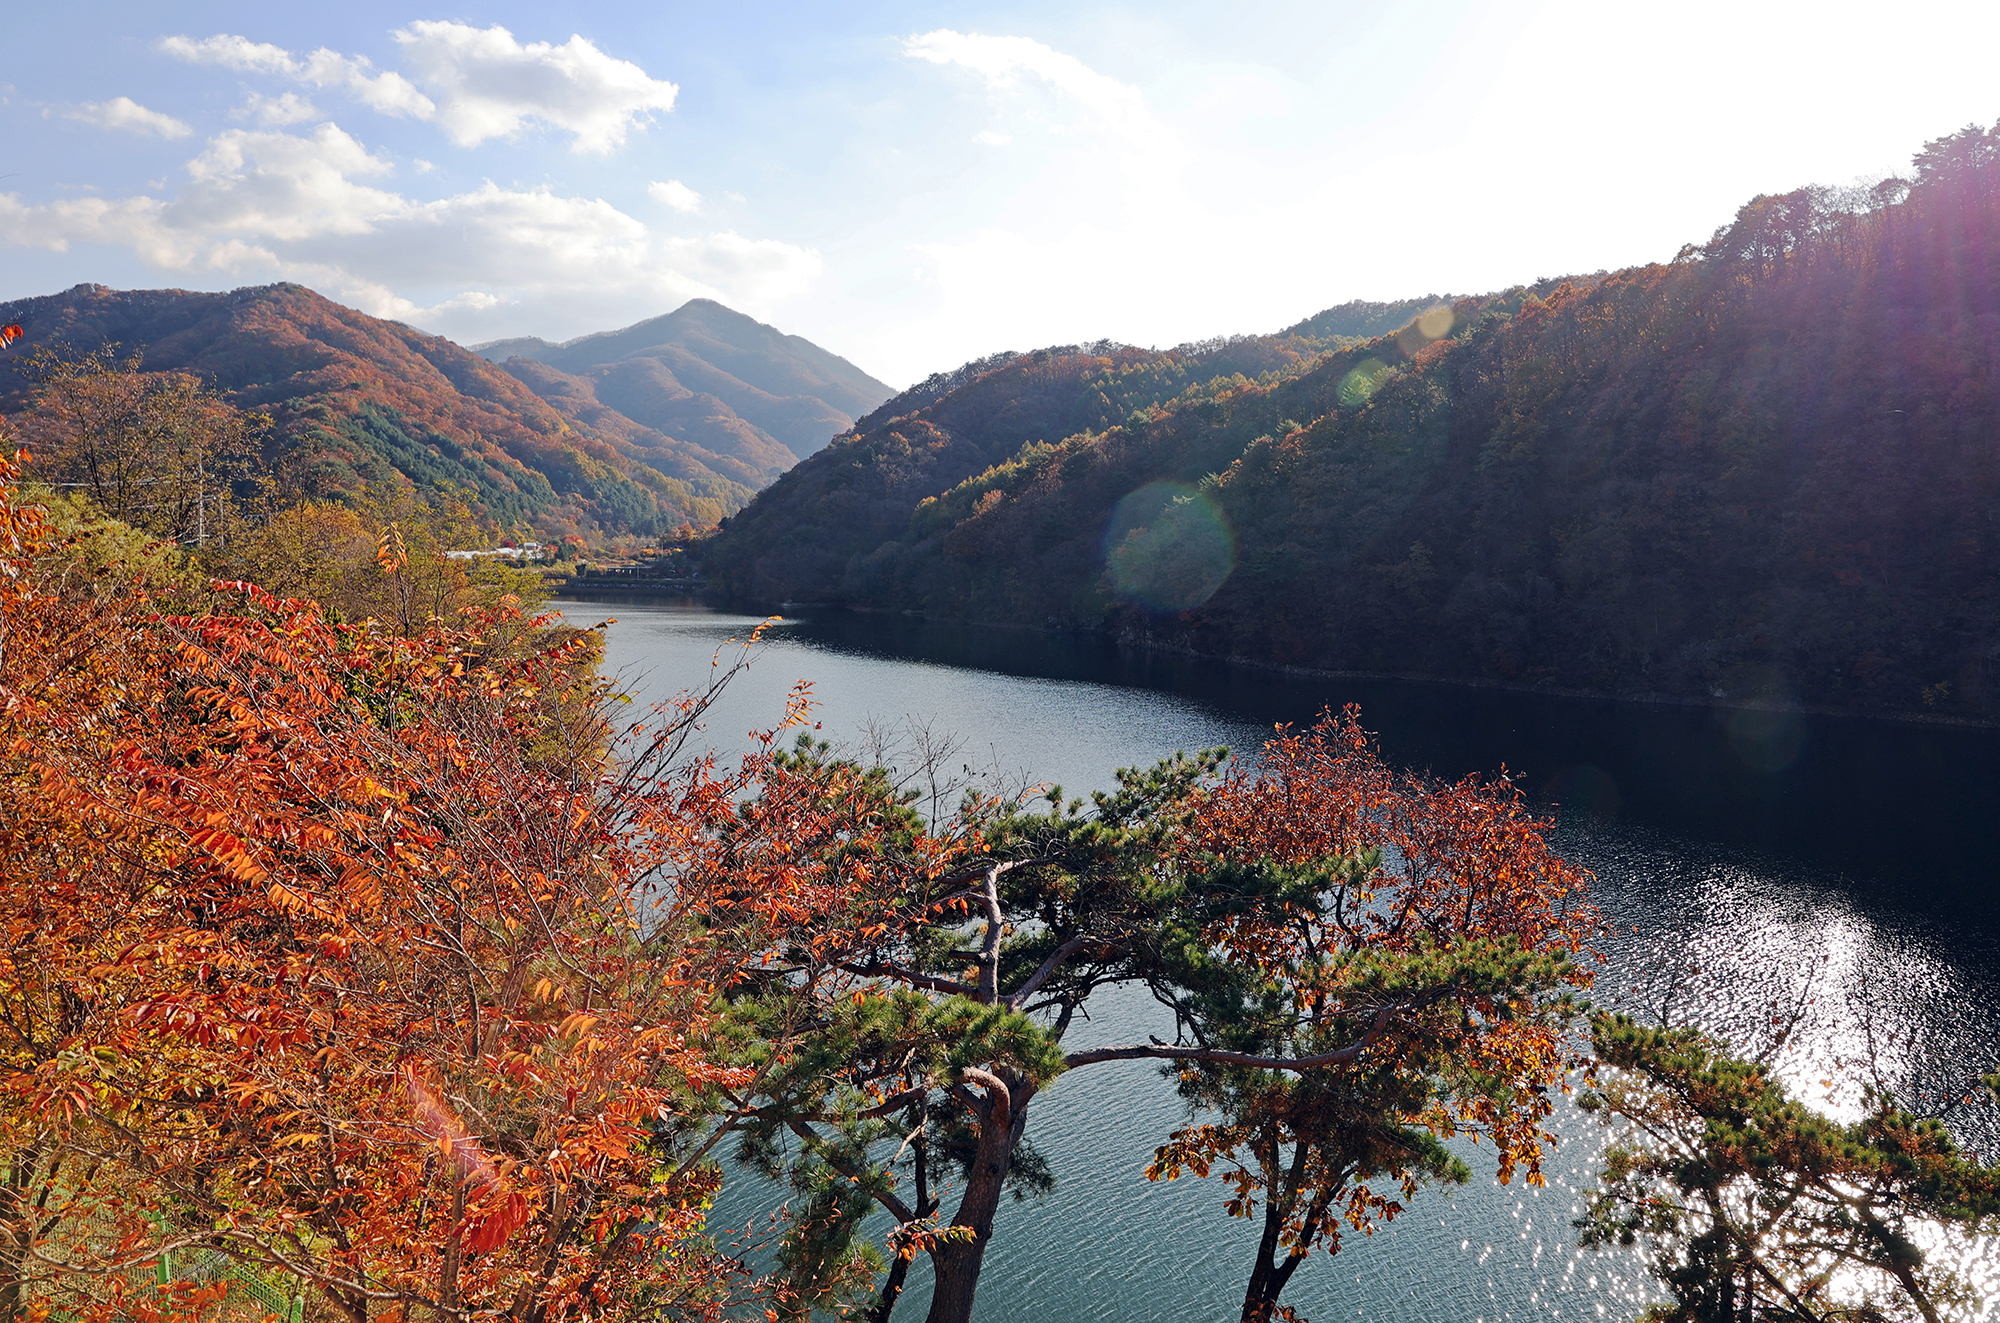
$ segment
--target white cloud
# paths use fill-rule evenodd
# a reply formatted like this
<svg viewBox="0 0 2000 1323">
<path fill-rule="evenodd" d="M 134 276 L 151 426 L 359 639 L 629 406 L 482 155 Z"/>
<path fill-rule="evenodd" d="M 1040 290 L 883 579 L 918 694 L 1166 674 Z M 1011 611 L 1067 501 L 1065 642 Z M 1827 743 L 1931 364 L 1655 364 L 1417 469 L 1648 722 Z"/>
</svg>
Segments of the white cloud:
<svg viewBox="0 0 2000 1323">
<path fill-rule="evenodd" d="M 1029 38 L 961 33 L 946 28 L 907 38 L 903 47 L 905 56 L 941 65 L 958 65 L 979 74 L 996 90 L 1016 90 L 1029 80 L 1062 95 L 1101 124 L 1129 132 L 1147 129 L 1154 122 L 1141 91 L 1093 70 L 1075 58 Z"/>
<path fill-rule="evenodd" d="M 1265 70 L 1230 68 L 1213 73 L 1187 104 L 1187 114 L 1211 126 L 1234 128 L 1251 120 L 1282 121 L 1296 112 L 1297 102 L 1290 84 Z"/>
<path fill-rule="evenodd" d="M 975 74 L 993 121 L 974 135 L 974 142 L 991 147 L 1019 147 L 1000 159 L 986 154 L 975 160 L 1012 163 L 993 170 L 1017 169 L 1014 190 L 988 227 L 1047 234 L 1051 226 L 1072 226 L 1080 214 L 1095 212 L 1100 220 L 1158 229 L 1157 209 L 1180 188 L 1190 160 L 1186 137 L 1153 110 L 1142 91 L 1094 70 L 1075 57 L 1028 38 L 939 30 L 908 38 L 902 45 L 906 58 Z"/>
<path fill-rule="evenodd" d="M 1142 92 L 1036 40 L 941 29 L 909 38 L 902 44 L 905 57 L 977 74 L 990 109 L 1006 126 L 982 129 L 973 140 L 991 146 L 1011 145 L 1016 127 L 1043 131 L 1019 153 L 1025 170 L 1002 213 L 972 232 L 917 245 L 944 289 L 1012 302 L 1055 298 L 1048 274 L 1062 271 L 1061 288 L 1093 287 L 1092 298 L 1102 294 L 1104 281 L 1087 273 L 1156 259 L 1150 251 L 1162 212 L 1188 221 L 1184 176 L 1189 153 L 1184 137 L 1152 111 Z"/>
<path fill-rule="evenodd" d="M 678 180 L 652 181 L 647 190 L 650 197 L 677 212 L 688 214 L 698 213 L 701 205 L 700 195 Z"/>
<path fill-rule="evenodd" d="M 976 116 L 967 137 L 1006 151 L 969 153 L 961 189 L 978 200 L 899 251 L 895 270 L 918 258 L 909 306 L 890 326 L 865 328 L 852 338 L 869 362 L 900 368 L 895 379 L 975 356 L 998 344 L 1031 344 L 1110 337 L 1141 344 L 1168 343 L 1235 327 L 1213 325 L 1219 290 L 1241 284 L 1274 290 L 1273 299 L 1297 297 L 1285 264 L 1302 264 L 1296 244 L 1283 241 L 1265 198 L 1214 187 L 1211 144 L 1150 102 L 1146 94 L 1075 57 L 1028 38 L 941 30 L 910 37 L 901 46 L 905 59 L 953 74 L 974 93 L 963 108 Z M 1211 268 L 1189 268 L 1186 253 L 1231 253 L 1231 258 Z M 1181 270 L 1181 279 L 1162 285 L 1157 272 Z"/>
<path fill-rule="evenodd" d="M 457 145 L 469 147 L 496 137 L 514 137 L 532 120 L 569 131 L 575 152 L 606 154 L 622 146 L 632 129 L 673 108 L 679 89 L 673 82 L 651 78 L 639 65 L 612 57 L 578 34 L 564 44 L 519 41 L 499 24 L 482 30 L 462 22 L 424 20 L 392 33 L 416 75 L 416 83 L 397 72 L 377 72 L 368 59 L 321 48 L 302 56 L 276 45 L 226 33 L 198 39 L 174 35 L 161 40 L 160 49 L 184 61 L 288 78 L 318 87 L 343 87 L 369 107 L 388 115 L 435 121 Z"/>
<path fill-rule="evenodd" d="M 59 253 L 67 251 L 71 243 L 101 243 L 130 247 L 143 260 L 156 266 L 176 262 L 178 254 L 151 241 L 159 226 L 160 201 L 142 196 L 113 201 L 99 198 L 63 200 L 39 205 L 25 205 L 16 194 L 0 194 L 0 232 L 11 246 L 38 248 Z"/>
<path fill-rule="evenodd" d="M 228 131 L 212 139 L 206 149 L 186 166 L 191 182 L 167 207 L 163 222 L 197 242 L 221 235 L 261 240 L 299 240 L 321 235 L 365 233 L 381 220 L 409 207 L 398 194 L 354 182 L 354 176 L 383 176 L 394 170 L 391 161 L 374 155 L 335 124 L 321 124 L 309 138 L 277 132 Z"/>
<path fill-rule="evenodd" d="M 629 131 L 655 113 L 672 110 L 679 89 L 673 82 L 654 79 L 636 64 L 609 56 L 578 34 L 561 47 L 548 42 L 519 43 L 507 29 L 497 25 L 483 30 L 456 21 L 418 21 L 395 33 L 421 83 L 440 98 L 436 120 L 459 146 L 473 146 L 489 138 L 515 136 L 528 120 L 538 120 L 572 132 L 574 152 L 606 154 L 623 144 Z"/>
<path fill-rule="evenodd" d="M 124 246 L 157 270 L 298 279 L 376 314 L 478 331 L 485 317 L 503 304 L 595 309 L 584 316 L 646 315 L 699 295 L 754 308 L 803 292 L 823 271 L 819 253 L 788 243 L 727 233 L 667 239 L 605 200 L 494 184 L 428 201 L 381 186 L 394 164 L 330 122 L 307 134 L 237 129 L 217 135 L 186 167 L 187 183 L 171 198 L 82 199 L 32 206 L 13 194 L 0 194 L 0 244 L 60 251 L 77 242 Z"/>
<path fill-rule="evenodd" d="M 321 112 L 310 101 L 291 92 L 284 93 L 277 97 L 268 97 L 252 92 L 243 106 L 231 113 L 233 119 L 253 119 L 266 126 L 284 126 L 323 118 Z"/>
<path fill-rule="evenodd" d="M 240 71 L 297 75 L 299 66 L 288 51 L 273 44 L 252 42 L 242 36 L 220 34 L 200 40 L 178 35 L 162 38 L 160 50 L 190 63 L 212 63 Z"/>
<path fill-rule="evenodd" d="M 403 76 L 393 72 L 376 73 L 366 57 L 348 57 L 323 47 L 301 57 L 273 44 L 253 42 L 239 35 L 221 34 L 198 40 L 176 35 L 161 39 L 160 49 L 190 63 L 209 63 L 240 71 L 284 76 L 320 87 L 343 87 L 372 109 L 391 116 L 430 120 L 437 107 Z"/>
<path fill-rule="evenodd" d="M 190 125 L 169 115 L 151 110 L 123 95 L 104 102 L 87 102 L 61 111 L 68 118 L 91 124 L 101 128 L 126 131 L 172 139 L 189 136 L 193 131 Z"/>
</svg>

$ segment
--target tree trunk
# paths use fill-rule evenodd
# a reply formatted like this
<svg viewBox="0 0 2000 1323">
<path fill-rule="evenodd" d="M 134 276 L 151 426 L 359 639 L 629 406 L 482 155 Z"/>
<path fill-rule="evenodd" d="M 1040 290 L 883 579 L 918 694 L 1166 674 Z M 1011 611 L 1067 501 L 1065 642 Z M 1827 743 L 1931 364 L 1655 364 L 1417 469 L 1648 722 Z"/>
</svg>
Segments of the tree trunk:
<svg viewBox="0 0 2000 1323">
<path fill-rule="evenodd" d="M 1241 1319 L 1243 1323 L 1268 1323 L 1276 1315 L 1278 1300 L 1290 1278 L 1304 1258 L 1299 1255 L 1290 1255 L 1280 1264 L 1261 1254 L 1247 1290 Z"/>
<path fill-rule="evenodd" d="M 50 1180 L 54 1173 L 43 1168 L 43 1147 L 35 1143 L 16 1153 L 13 1163 L 6 1169 L 4 1185 L 0 1185 L 0 1320 L 11 1323 L 30 1315 L 26 1276 L 30 1254 L 37 1238 L 38 1211 L 29 1195 L 38 1183 Z"/>
<path fill-rule="evenodd" d="M 465 1183 L 461 1178 L 454 1185 L 451 1209 L 452 1225 L 462 1229 L 454 1232 L 444 1247 L 440 1260 L 439 1277 L 439 1301 L 448 1308 L 455 1308 L 459 1301 L 461 1243 L 466 1201 Z M 446 1172 L 448 1178 L 454 1173 Z"/>
<path fill-rule="evenodd" d="M 933 1215 L 937 1207 L 928 1187 L 928 1178 L 930 1158 L 924 1105 L 921 1101 L 912 1105 L 909 1113 L 910 1139 L 914 1150 L 915 1214 L 920 1219 Z M 865 1316 L 866 1323 L 888 1323 L 906 1281 L 911 1257 L 899 1252 L 889 1271 L 876 1303 Z"/>
<path fill-rule="evenodd" d="M 1267 1243 L 1261 1245 L 1247 1290 L 1240 1323 L 1268 1323 L 1275 1316 L 1279 1297 L 1305 1256 L 1296 1252 L 1289 1254 L 1281 1263 L 1275 1259 L 1277 1222 L 1269 1222 L 1267 1226 Z"/>
<path fill-rule="evenodd" d="M 1007 1123 L 982 1125 L 974 1163 L 953 1226 L 971 1228 L 971 1240 L 948 1242 L 931 1251 L 936 1283 L 926 1323 L 970 1323 L 977 1281 L 1013 1155 L 1024 1132 L 1028 1105 L 1035 1089 L 1028 1080 L 1009 1071 L 998 1072 L 1008 1088 L 1003 1103 L 989 1091 L 989 1107 L 1006 1107 Z"/>
<path fill-rule="evenodd" d="M 1283 1284 L 1276 1271 L 1275 1260 L 1283 1218 L 1271 1204 L 1267 1203 L 1262 1235 L 1255 1255 L 1253 1271 L 1246 1292 L 1241 1317 L 1242 1323 L 1268 1323 L 1272 1315 L 1278 1294 Z"/>
<path fill-rule="evenodd" d="M 953 1243 L 942 1246 L 931 1254 L 935 1272 L 934 1292 L 926 1323 L 969 1323 L 978 1277 L 990 1231 L 990 1224 L 988 1231 L 967 1243 Z"/>
<path fill-rule="evenodd" d="M 1276 1313 L 1278 1299 L 1317 1235 L 1315 1231 L 1279 1261 L 1283 1229 L 1295 1211 L 1314 1145 L 1303 1141 L 1295 1145 L 1289 1170 L 1281 1174 L 1280 1151 L 1275 1133 L 1267 1135 L 1262 1161 L 1267 1183 L 1264 1225 L 1244 1303 L 1240 1323 L 1268 1323 Z M 1309 1228 L 1318 1228 L 1339 1183 L 1322 1189 L 1310 1206 L 1305 1222 Z"/>
<path fill-rule="evenodd" d="M 899 1254 L 892 1264 L 876 1303 L 865 1316 L 866 1323 L 888 1323 L 907 1276 L 910 1260 Z"/>
</svg>

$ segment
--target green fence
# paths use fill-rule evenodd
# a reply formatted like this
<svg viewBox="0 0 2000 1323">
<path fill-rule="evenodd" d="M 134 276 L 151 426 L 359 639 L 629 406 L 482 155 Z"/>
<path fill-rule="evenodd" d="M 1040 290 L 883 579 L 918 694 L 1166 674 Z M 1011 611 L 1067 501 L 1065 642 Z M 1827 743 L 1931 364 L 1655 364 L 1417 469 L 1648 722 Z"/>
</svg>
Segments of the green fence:
<svg viewBox="0 0 2000 1323">
<path fill-rule="evenodd" d="M 158 1282 L 189 1281 L 210 1284 L 224 1282 L 228 1284 L 228 1298 L 248 1297 L 285 1323 L 303 1323 L 304 1293 L 297 1282 L 275 1283 L 270 1275 L 251 1266 L 240 1263 L 217 1251 L 193 1248 L 167 1252 L 157 1270 Z"/>
</svg>

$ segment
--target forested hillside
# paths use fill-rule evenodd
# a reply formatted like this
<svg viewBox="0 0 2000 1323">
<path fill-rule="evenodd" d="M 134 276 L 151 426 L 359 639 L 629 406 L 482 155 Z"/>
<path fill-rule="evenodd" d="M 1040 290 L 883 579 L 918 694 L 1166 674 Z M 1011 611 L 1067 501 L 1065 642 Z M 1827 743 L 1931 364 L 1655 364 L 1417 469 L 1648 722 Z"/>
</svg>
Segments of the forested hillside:
<svg viewBox="0 0 2000 1323">
<path fill-rule="evenodd" d="M 1114 631 L 1156 644 L 1280 663 L 1703 698 L 1773 697 L 1862 709 L 2000 716 L 2000 272 L 2000 135 L 1973 128 L 1927 145 L 1909 182 L 1758 196 L 1705 245 L 1689 245 L 1671 262 L 1425 308 L 1390 336 L 1328 348 L 1323 340 L 1386 310 L 1356 304 L 1309 319 L 1284 337 L 1232 345 L 1236 363 L 1186 356 L 1170 384 L 1164 356 L 1072 350 L 993 363 L 900 417 L 894 401 L 728 521 L 711 558 L 725 584 L 744 595 L 911 609 L 960 618 Z M 1137 369 L 1154 393 L 1110 390 Z"/>
<path fill-rule="evenodd" d="M 17 414 L 30 443 L 50 420 L 35 417 L 31 356 L 44 348 L 73 359 L 116 346 L 115 356 L 138 354 L 145 374 L 189 373 L 221 391 L 232 405 L 271 416 L 260 472 L 282 475 L 295 496 L 350 499 L 369 485 L 463 492 L 481 516 L 502 530 L 595 536 L 667 534 L 684 525 L 706 526 L 731 513 L 796 457 L 706 395 L 685 407 L 648 412 L 637 387 L 613 397 L 634 410 L 628 414 L 606 399 L 611 387 L 522 359 L 513 373 L 450 341 L 346 308 L 298 285 L 282 284 L 220 293 L 115 290 L 87 284 L 56 295 L 0 304 L 0 324 L 20 323 L 26 335 L 0 362 L 0 412 Z M 826 436 L 846 425 L 847 415 L 814 405 L 827 414 Z M 708 320 L 753 322 L 711 304 Z"/>
<path fill-rule="evenodd" d="M 1324 310 L 1288 328 L 1288 334 L 1319 339 L 1371 339 L 1398 331 L 1426 311 L 1455 302 L 1454 296 L 1434 296 L 1388 303 L 1356 300 Z"/>
<path fill-rule="evenodd" d="M 1317 351 L 1318 343 L 1274 336 L 1217 342 L 1161 353 L 1105 344 L 996 355 L 920 383 L 856 422 L 855 429 L 780 478 L 765 497 L 728 521 L 710 549 L 710 568 L 734 591 L 757 598 L 861 602 L 886 600 L 878 589 L 860 587 L 884 562 L 901 557 L 913 510 L 923 500 L 1055 439 L 1142 418 L 1195 383 L 1223 374 L 1262 374 L 1295 368 Z"/>
</svg>

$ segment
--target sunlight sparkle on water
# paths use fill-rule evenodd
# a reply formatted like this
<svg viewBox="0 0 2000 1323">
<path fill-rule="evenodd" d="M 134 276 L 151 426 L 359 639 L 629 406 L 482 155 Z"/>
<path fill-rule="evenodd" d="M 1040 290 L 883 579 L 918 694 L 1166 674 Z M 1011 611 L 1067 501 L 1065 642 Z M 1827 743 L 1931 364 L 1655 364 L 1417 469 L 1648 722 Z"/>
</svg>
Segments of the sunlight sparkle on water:
<svg viewBox="0 0 2000 1323">
<path fill-rule="evenodd" d="M 1793 1094 L 1844 1118 L 1858 1114 L 1863 1058 L 1872 1054 L 1884 1083 L 1918 1106 L 1941 1102 L 1930 1082 L 1970 1079 L 1993 1067 L 2000 994 L 1978 971 L 1996 963 L 1990 951 L 1866 909 L 1841 877 L 1623 825 L 1618 790 L 1576 776 L 1562 800 L 1590 812 L 1565 812 L 1557 847 L 1597 873 L 1594 897 L 1614 922 L 1593 1000 L 1646 1015 L 1662 1010 L 1743 1043 L 1762 1044 L 1796 1017 L 1775 1062 Z M 1186 1116 L 1170 1086 L 1139 1064 L 1058 1079 L 1036 1103 L 1035 1135 L 1059 1182 L 1045 1201 L 1003 1208 L 976 1317 L 983 1323 L 1052 1316 L 1112 1323 L 1221 1314 L 1241 1298 L 1246 1223 L 1223 1216 L 1218 1189 L 1198 1179 L 1155 1186 L 1142 1176 L 1154 1144 Z M 1463 1149 L 1476 1180 L 1455 1194 L 1423 1191 L 1411 1211 L 1339 1258 L 1336 1272 L 1317 1254 L 1286 1296 L 1307 1317 L 1361 1316 L 1399 1323 L 1471 1318 L 1623 1319 L 1660 1295 L 1632 1253 L 1578 1249 L 1573 1221 L 1594 1185 L 1605 1130 L 1564 1100 L 1554 1121 L 1564 1141 L 1546 1160 L 1547 1191 L 1497 1186 L 1487 1146 Z M 827 647 L 788 627 L 773 634 L 762 658 L 709 721 L 718 744 L 775 719 L 794 680 L 813 679 L 826 738 L 857 748 L 868 721 L 927 719 L 966 738 L 979 763 L 1061 781 L 1071 794 L 1109 783 L 1111 769 L 1217 743 L 1253 751 L 1269 726 L 1194 699 L 1113 684 L 1013 675 Z M 642 698 L 663 697 L 683 679 L 705 677 L 718 644 L 757 622 L 699 611 L 564 606 L 575 624 L 616 616 L 607 662 Z M 1109 1041 L 1171 1029 L 1145 995 L 1107 1001 L 1085 1032 Z M 1982 1291 L 2000 1286 L 1995 1244 L 1926 1244 Z M 2000 1130 L 1989 1111 L 1954 1115 L 1954 1128 L 1975 1151 L 2000 1153 Z M 766 1195 L 745 1186 L 727 1212 L 739 1224 Z M 899 1318 L 920 1316 L 927 1288 L 914 1279 Z"/>
</svg>

